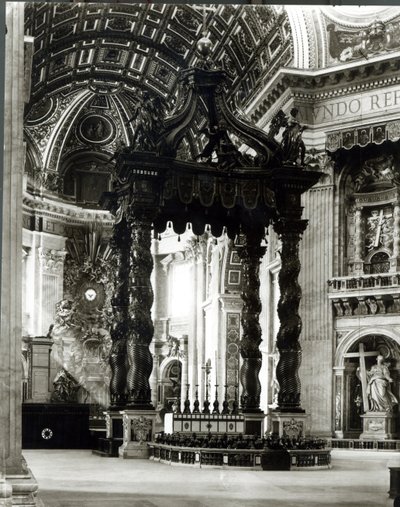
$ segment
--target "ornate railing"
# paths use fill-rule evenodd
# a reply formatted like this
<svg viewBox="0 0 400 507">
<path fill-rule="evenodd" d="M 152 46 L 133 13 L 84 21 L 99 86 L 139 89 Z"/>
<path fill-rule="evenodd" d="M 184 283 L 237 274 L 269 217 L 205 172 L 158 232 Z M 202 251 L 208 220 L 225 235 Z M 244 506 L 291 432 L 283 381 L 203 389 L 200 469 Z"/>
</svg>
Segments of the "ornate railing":
<svg viewBox="0 0 400 507">
<path fill-rule="evenodd" d="M 329 289 L 330 293 L 367 289 L 376 288 L 400 288 L 400 273 L 395 273 L 391 274 L 377 274 L 357 276 L 340 277 L 334 278 L 328 281 Z"/>
<path fill-rule="evenodd" d="M 299 450 L 286 450 L 250 449 L 224 449 L 196 448 L 180 447 L 162 444 L 152 443 L 148 444 L 150 451 L 150 459 L 171 465 L 187 465 L 201 468 L 209 466 L 225 468 L 233 467 L 259 470 L 263 469 L 268 470 L 278 469 L 270 465 L 275 462 L 282 461 L 282 454 L 286 456 L 287 465 L 286 469 L 291 470 L 302 468 L 330 468 L 331 462 L 331 449 Z"/>
<path fill-rule="evenodd" d="M 334 278 L 328 281 L 329 291 L 329 298 L 332 302 L 336 317 L 341 317 L 359 315 L 369 315 L 393 313 L 400 313 L 400 273 L 394 273 L 392 274 L 380 274 L 366 275 L 355 277 L 342 277 Z"/>
<path fill-rule="evenodd" d="M 346 439 L 337 439 L 333 438 L 328 440 L 329 444 L 332 449 L 357 450 L 390 451 L 400 451 L 400 440 L 380 440 L 382 441 L 374 440 Z"/>
</svg>

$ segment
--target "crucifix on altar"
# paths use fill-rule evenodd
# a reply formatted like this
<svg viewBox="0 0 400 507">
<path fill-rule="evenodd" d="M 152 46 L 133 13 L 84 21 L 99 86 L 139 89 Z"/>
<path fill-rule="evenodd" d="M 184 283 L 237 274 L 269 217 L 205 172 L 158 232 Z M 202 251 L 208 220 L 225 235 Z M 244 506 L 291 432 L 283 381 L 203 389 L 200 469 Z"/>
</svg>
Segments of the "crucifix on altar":
<svg viewBox="0 0 400 507">
<path fill-rule="evenodd" d="M 359 358 L 359 367 L 357 371 L 361 382 L 364 413 L 361 417 L 363 421 L 363 432 L 360 436 L 360 439 L 365 440 L 369 439 L 378 440 L 391 439 L 396 437 L 395 432 L 395 423 L 396 415 L 393 410 L 398 402 L 391 390 L 392 378 L 391 380 L 388 364 L 384 362 L 384 358 L 379 351 L 365 351 L 364 343 L 359 343 L 359 352 L 347 353 L 346 357 Z M 365 357 L 376 357 L 376 363 L 367 371 Z"/>
</svg>

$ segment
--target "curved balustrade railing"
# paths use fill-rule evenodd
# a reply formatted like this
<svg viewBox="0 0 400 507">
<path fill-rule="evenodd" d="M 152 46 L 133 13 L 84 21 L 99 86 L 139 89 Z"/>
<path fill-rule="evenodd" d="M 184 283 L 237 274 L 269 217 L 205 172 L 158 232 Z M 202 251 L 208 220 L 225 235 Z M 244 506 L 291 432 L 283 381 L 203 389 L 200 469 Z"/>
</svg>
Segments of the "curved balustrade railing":
<svg viewBox="0 0 400 507">
<path fill-rule="evenodd" d="M 292 470 L 302 468 L 330 468 L 331 462 L 331 451 L 329 448 L 323 449 L 282 450 L 262 449 L 239 449 L 199 448 L 185 447 L 155 443 L 149 443 L 150 455 L 150 460 L 157 461 L 171 465 L 186 465 L 201 468 L 209 466 L 225 468 L 233 467 L 260 470 Z"/>
</svg>

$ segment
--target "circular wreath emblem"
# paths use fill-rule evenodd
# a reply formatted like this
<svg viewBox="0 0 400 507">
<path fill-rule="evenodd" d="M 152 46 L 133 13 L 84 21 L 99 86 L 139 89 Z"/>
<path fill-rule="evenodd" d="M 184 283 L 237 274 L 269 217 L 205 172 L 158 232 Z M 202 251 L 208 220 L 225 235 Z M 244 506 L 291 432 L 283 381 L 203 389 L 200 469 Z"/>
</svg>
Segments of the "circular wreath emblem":
<svg viewBox="0 0 400 507">
<path fill-rule="evenodd" d="M 42 438 L 46 440 L 48 440 L 52 438 L 53 436 L 53 431 L 49 428 L 44 428 L 41 433 Z"/>
</svg>

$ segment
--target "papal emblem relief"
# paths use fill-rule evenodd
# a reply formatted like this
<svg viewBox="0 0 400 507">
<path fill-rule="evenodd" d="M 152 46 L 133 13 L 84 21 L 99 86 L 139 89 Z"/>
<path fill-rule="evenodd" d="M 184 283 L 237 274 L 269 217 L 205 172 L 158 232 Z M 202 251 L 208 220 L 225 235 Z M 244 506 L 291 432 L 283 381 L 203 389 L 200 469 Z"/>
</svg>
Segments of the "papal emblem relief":
<svg viewBox="0 0 400 507">
<path fill-rule="evenodd" d="M 392 250 L 393 240 L 393 216 L 392 209 L 390 206 L 384 208 L 371 210 L 366 219 L 366 226 L 365 245 L 367 254 L 375 250 L 382 248 L 388 250 Z"/>
</svg>

